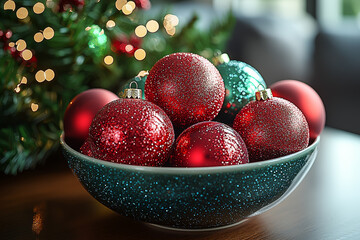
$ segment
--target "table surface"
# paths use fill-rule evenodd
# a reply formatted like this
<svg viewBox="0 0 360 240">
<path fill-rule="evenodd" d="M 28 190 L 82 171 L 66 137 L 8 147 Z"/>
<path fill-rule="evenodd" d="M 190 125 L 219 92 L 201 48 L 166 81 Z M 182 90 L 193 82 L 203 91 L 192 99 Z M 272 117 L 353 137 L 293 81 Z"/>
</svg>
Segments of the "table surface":
<svg viewBox="0 0 360 240">
<path fill-rule="evenodd" d="M 318 155 L 313 166 L 303 181 L 291 195 L 277 206 L 262 214 L 251 218 L 235 227 L 217 231 L 197 233 L 164 231 L 152 228 L 147 225 L 119 215 L 100 204 L 87 193 L 66 165 L 65 159 L 61 156 L 47 161 L 57 161 L 54 167 L 43 166 L 39 169 L 29 171 L 17 176 L 0 176 L 0 239 L 85 239 L 89 240 L 96 239 L 155 239 L 196 240 L 229 239 L 360 239 L 360 175 L 360 136 L 331 128 L 326 128 L 321 136 Z"/>
</svg>

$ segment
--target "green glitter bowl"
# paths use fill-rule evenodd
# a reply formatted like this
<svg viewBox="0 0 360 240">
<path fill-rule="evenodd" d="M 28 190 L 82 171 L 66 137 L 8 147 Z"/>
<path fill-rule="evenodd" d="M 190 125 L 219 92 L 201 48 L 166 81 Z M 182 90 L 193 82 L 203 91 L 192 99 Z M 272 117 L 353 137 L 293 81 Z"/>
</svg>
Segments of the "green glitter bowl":
<svg viewBox="0 0 360 240">
<path fill-rule="evenodd" d="M 62 134 L 60 140 L 64 154 L 70 167 L 85 189 L 96 199 L 107 207 L 122 215 L 163 228 L 190 231 L 199 231 L 220 229 L 233 226 L 252 216 L 258 215 L 276 205 L 288 196 L 298 185 L 310 169 L 317 155 L 317 146 L 320 140 L 320 136 L 306 149 L 290 155 L 270 160 L 239 165 L 212 167 L 183 168 L 175 167 L 150 167 L 121 164 L 109 162 L 89 157 L 78 152 L 67 145 Z"/>
</svg>

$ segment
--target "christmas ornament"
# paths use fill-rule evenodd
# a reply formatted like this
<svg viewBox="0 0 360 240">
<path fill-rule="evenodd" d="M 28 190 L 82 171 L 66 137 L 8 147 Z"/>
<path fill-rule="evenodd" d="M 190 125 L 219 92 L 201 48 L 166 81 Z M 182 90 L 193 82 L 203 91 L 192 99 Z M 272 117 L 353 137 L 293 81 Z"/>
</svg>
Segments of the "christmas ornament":
<svg viewBox="0 0 360 240">
<path fill-rule="evenodd" d="M 145 95 L 146 99 L 160 106 L 168 115 L 176 127 L 186 127 L 198 122 L 212 120 L 220 110 L 224 99 L 225 90 L 223 81 L 219 72 L 213 64 L 206 59 L 198 55 L 190 53 L 175 53 L 166 56 L 159 60 L 151 69 L 145 84 Z"/>
<path fill-rule="evenodd" d="M 148 0 L 134 0 L 135 3 L 138 8 L 146 10 L 150 9 L 151 5 L 150 1 Z"/>
<path fill-rule="evenodd" d="M 116 37 L 116 38 L 112 40 L 111 47 L 113 51 L 120 55 L 125 54 L 126 54 L 131 57 L 134 55 L 135 51 L 141 47 L 141 43 L 142 43 L 141 39 L 135 36 L 136 35 L 131 35 L 129 39 L 126 35 L 123 34 Z"/>
<path fill-rule="evenodd" d="M 81 147 L 80 150 L 81 153 L 90 157 L 93 157 L 92 150 L 92 148 L 94 148 L 90 138 L 87 138 L 87 139 Z"/>
<path fill-rule="evenodd" d="M 237 113 L 249 102 L 255 100 L 255 92 L 260 88 L 265 89 L 266 85 L 262 77 L 256 69 L 249 65 L 245 63 L 240 61 L 230 60 L 228 54 L 222 54 L 215 57 L 213 61 L 220 73 L 223 79 L 225 86 L 225 96 L 222 108 L 215 120 L 231 125 L 232 125 Z"/>
<path fill-rule="evenodd" d="M 177 138 L 173 152 L 170 159 L 170 163 L 172 166 L 185 167 L 205 167 L 210 166 L 233 165 L 248 163 L 248 155 L 246 146 L 240 135 L 232 128 L 225 124 L 217 122 L 206 121 L 195 124 L 188 128 Z"/>
<path fill-rule="evenodd" d="M 84 0 L 60 0 L 58 4 L 59 8 L 59 12 L 64 12 L 68 10 L 73 10 L 73 8 L 75 8 L 79 10 L 81 10 L 85 4 Z"/>
<path fill-rule="evenodd" d="M 320 97 L 313 88 L 306 84 L 302 82 L 294 80 L 284 80 L 275 83 L 270 87 L 275 97 L 280 97 L 285 99 L 291 102 L 297 106 L 301 110 L 305 117 L 309 125 L 310 137 L 311 140 L 315 140 L 316 137 L 320 135 L 325 125 L 326 114 L 324 105 Z"/>
<path fill-rule="evenodd" d="M 141 99 L 141 89 L 125 89 L 125 94 L 126 98 L 113 101 L 102 108 L 94 118 L 90 128 L 89 137 L 94 144 L 92 151 L 94 157 L 100 159 L 113 162 L 136 165 L 157 166 L 163 165 L 168 159 L 172 145 L 174 141 L 174 130 L 171 121 L 164 111 L 156 105 L 150 102 Z"/>
<path fill-rule="evenodd" d="M 129 80 L 121 87 L 120 92 L 122 92 L 128 87 L 130 83 L 135 81 L 137 84 L 138 88 L 142 90 L 142 95 L 141 97 L 144 101 L 145 99 L 144 91 L 145 83 L 145 82 L 147 78 L 148 73 L 142 76 L 137 76 Z"/>
<path fill-rule="evenodd" d="M 238 113 L 234 121 L 233 127 L 241 136 L 246 144 L 248 150 L 250 162 L 259 161 L 275 158 L 290 154 L 301 150 L 307 147 L 309 142 L 309 129 L 305 117 L 299 109 L 292 103 L 282 98 L 272 97 L 271 90 L 267 89 L 256 92 L 256 100 L 249 103 Z"/>
<path fill-rule="evenodd" d="M 89 128 L 94 117 L 97 112 L 104 106 L 108 103 L 118 98 L 115 94 L 107 90 L 103 89 L 91 89 L 83 92 L 79 94 L 74 98 L 70 102 L 65 111 L 63 125 L 64 123 L 65 140 L 69 145 L 75 149 L 77 149 L 81 146 L 88 136 Z"/>
</svg>

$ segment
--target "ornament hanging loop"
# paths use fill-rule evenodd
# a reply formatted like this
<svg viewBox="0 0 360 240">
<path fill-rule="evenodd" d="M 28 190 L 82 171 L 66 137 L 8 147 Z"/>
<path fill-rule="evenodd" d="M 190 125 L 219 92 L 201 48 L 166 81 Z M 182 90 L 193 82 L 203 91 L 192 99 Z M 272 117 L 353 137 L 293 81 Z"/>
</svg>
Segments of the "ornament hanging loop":
<svg viewBox="0 0 360 240">
<path fill-rule="evenodd" d="M 266 89 L 257 91 L 255 94 L 256 100 L 258 101 L 263 100 L 267 100 L 272 98 L 273 96 L 271 91 L 272 90 L 268 88 Z"/>
<path fill-rule="evenodd" d="M 138 85 L 136 81 L 133 81 L 129 84 L 129 88 L 124 90 L 124 98 L 126 98 L 141 99 L 142 97 L 142 93 L 141 89 L 138 89 Z M 132 84 L 134 83 L 136 87 L 137 88 L 132 88 Z"/>
</svg>

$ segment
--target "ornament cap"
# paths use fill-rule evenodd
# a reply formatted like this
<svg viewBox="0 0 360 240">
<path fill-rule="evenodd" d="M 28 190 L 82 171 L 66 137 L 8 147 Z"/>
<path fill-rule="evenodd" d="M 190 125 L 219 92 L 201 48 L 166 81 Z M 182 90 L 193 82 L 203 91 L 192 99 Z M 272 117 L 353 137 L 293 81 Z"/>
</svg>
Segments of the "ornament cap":
<svg viewBox="0 0 360 240">
<path fill-rule="evenodd" d="M 136 81 L 132 81 L 129 85 L 129 88 L 124 90 L 124 94 L 123 97 L 126 98 L 141 99 L 142 97 L 142 90 L 140 89 L 138 89 L 138 85 Z M 133 83 L 136 85 L 136 88 L 133 88 L 131 87 Z"/>
<path fill-rule="evenodd" d="M 224 54 L 218 53 L 212 58 L 212 61 L 214 65 L 219 65 L 224 63 L 228 63 L 230 60 L 229 56 L 227 55 L 229 54 L 223 53 Z"/>
<path fill-rule="evenodd" d="M 272 92 L 270 88 L 268 88 L 266 89 L 257 91 L 255 94 L 255 96 L 257 101 L 271 99 L 273 97 Z"/>
</svg>

